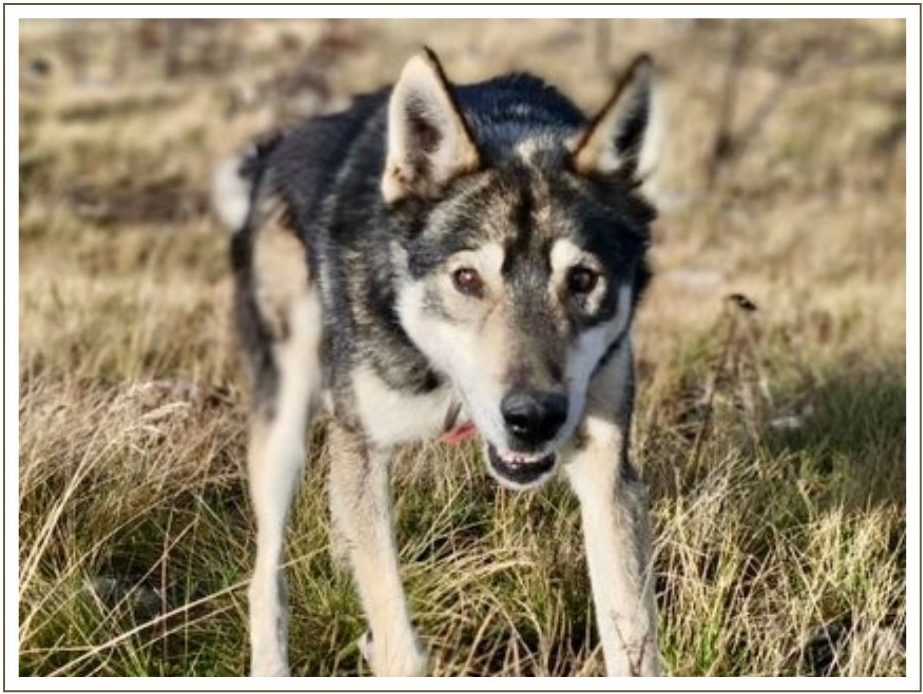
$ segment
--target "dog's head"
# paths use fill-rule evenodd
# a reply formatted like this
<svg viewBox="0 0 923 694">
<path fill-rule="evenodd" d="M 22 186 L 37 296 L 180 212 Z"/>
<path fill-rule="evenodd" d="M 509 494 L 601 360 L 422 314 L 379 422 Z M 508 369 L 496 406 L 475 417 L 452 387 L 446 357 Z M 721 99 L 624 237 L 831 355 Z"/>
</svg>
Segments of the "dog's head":
<svg viewBox="0 0 923 694">
<path fill-rule="evenodd" d="M 395 257 L 404 274 L 399 280 L 397 305 L 401 324 L 414 343 L 453 381 L 486 445 L 490 472 L 508 487 L 523 488 L 545 481 L 555 470 L 557 449 L 572 436 L 583 415 L 588 385 L 595 370 L 628 332 L 635 304 L 647 278 L 645 256 L 653 210 L 638 189 L 653 165 L 653 69 L 649 59 L 641 56 L 632 64 L 601 113 L 588 123 L 553 90 L 539 90 L 535 100 L 502 124 L 478 118 L 475 108 L 466 111 L 431 51 L 426 51 L 408 61 L 389 99 L 387 156 L 381 187 L 396 231 Z M 548 109 L 561 111 L 561 119 L 547 119 Z"/>
</svg>

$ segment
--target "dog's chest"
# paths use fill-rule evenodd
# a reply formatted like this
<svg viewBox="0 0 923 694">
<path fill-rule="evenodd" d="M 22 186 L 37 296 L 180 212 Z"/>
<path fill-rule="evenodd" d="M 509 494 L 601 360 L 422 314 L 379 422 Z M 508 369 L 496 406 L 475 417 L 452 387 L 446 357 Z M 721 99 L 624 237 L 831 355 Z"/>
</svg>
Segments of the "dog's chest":
<svg viewBox="0 0 923 694">
<path fill-rule="evenodd" d="M 379 446 L 388 446 L 440 436 L 464 417 L 454 388 L 447 384 L 422 394 L 407 392 L 393 388 L 369 367 L 359 367 L 352 373 L 352 382 L 359 417 L 369 438 Z"/>
</svg>

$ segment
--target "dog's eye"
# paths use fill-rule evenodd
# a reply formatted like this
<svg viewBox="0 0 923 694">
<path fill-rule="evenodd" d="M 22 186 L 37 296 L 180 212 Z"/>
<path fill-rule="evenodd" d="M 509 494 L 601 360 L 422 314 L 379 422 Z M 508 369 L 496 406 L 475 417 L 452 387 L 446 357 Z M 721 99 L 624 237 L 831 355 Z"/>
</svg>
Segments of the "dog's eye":
<svg viewBox="0 0 923 694">
<path fill-rule="evenodd" d="M 454 285 L 459 292 L 471 296 L 480 297 L 483 291 L 483 281 L 475 269 L 464 267 L 454 271 L 452 276 Z"/>
<path fill-rule="evenodd" d="M 567 281 L 569 292 L 576 294 L 589 294 L 596 287 L 599 277 L 598 273 L 584 266 L 577 266 L 570 270 Z"/>
</svg>

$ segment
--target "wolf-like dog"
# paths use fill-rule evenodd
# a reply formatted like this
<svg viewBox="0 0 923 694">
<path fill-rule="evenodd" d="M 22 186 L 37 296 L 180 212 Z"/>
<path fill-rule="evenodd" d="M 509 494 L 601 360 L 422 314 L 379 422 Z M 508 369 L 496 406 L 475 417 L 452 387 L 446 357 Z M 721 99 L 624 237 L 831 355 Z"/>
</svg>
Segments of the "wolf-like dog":
<svg viewBox="0 0 923 694">
<path fill-rule="evenodd" d="M 646 259 L 654 210 L 645 190 L 657 156 L 655 71 L 648 56 L 635 59 L 596 118 L 588 119 L 562 93 L 529 74 L 512 74 L 469 86 L 450 84 L 434 52 L 424 49 L 409 59 L 393 87 L 360 97 L 344 112 L 318 117 L 259 142 L 215 175 L 218 211 L 234 229 L 231 253 L 235 275 L 237 331 L 253 385 L 247 473 L 258 532 L 255 566 L 249 591 L 251 670 L 255 676 L 287 675 L 287 595 L 280 561 L 288 509 L 305 459 L 306 426 L 320 410 L 331 414 L 329 500 L 334 533 L 351 568 L 370 628 L 360 646 L 375 675 L 425 675 L 428 659 L 412 625 L 401 582 L 388 486 L 390 451 L 402 442 L 476 431 L 483 442 L 486 467 L 499 484 L 515 489 L 533 488 L 563 471 L 579 499 L 588 567 L 608 675 L 659 675 L 647 491 L 628 456 L 634 386 L 631 330 L 633 314 L 650 275 Z"/>
</svg>

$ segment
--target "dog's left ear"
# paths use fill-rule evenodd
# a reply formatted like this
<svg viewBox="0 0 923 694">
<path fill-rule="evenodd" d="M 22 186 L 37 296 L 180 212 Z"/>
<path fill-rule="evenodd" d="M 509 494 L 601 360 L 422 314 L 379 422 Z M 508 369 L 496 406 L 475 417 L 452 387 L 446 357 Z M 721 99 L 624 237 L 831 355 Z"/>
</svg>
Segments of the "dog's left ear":
<svg viewBox="0 0 923 694">
<path fill-rule="evenodd" d="M 584 175 L 603 174 L 619 174 L 639 185 L 651 174 L 656 165 L 660 147 L 660 131 L 655 88 L 655 72 L 652 59 L 644 53 L 634 60 L 619 83 L 613 95 L 602 110 L 590 123 L 576 142 L 572 161 L 575 169 Z"/>
<path fill-rule="evenodd" d="M 439 190 L 456 176 L 477 170 L 480 164 L 479 152 L 436 55 L 428 47 L 408 60 L 391 94 L 388 113 L 387 156 L 381 187 L 385 201 L 391 203 L 408 196 L 432 197 L 438 194 Z"/>
</svg>

